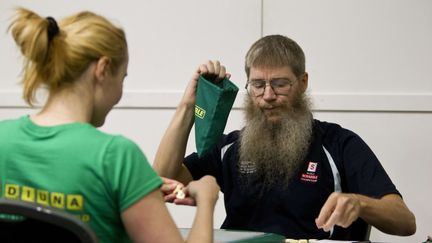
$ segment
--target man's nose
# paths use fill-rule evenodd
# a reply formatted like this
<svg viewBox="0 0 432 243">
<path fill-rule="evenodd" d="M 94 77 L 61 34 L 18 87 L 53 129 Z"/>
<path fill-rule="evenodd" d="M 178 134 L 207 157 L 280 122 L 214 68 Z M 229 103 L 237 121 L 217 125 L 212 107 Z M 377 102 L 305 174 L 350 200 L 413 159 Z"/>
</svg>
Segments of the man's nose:
<svg viewBox="0 0 432 243">
<path fill-rule="evenodd" d="M 276 95 L 274 91 L 272 86 L 270 84 L 266 84 L 266 86 L 264 88 L 263 99 L 266 100 L 272 100 L 276 99 Z"/>
</svg>

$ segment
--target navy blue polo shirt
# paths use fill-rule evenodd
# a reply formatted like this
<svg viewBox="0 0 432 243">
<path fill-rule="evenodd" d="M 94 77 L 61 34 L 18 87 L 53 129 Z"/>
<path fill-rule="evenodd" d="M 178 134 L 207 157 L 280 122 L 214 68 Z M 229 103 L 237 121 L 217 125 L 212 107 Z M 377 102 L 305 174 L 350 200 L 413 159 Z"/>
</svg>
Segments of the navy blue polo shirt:
<svg viewBox="0 0 432 243">
<path fill-rule="evenodd" d="M 215 177 L 224 195 L 224 201 L 226 212 L 226 217 L 221 227 L 225 229 L 246 230 L 269 232 L 283 235 L 288 238 L 302 239 L 306 238 L 350 240 L 362 240 L 367 224 L 360 218 L 346 229 L 336 226 L 332 232 L 325 232 L 316 227 L 315 220 L 328 197 L 333 191 L 341 191 L 347 193 L 357 193 L 376 198 L 380 198 L 386 194 L 399 193 L 377 158 L 365 142 L 355 133 L 336 124 L 314 120 L 312 141 L 306 158 L 290 182 L 289 186 L 276 185 L 271 188 L 263 188 L 262 180 L 254 175 L 254 169 L 241 169 L 238 165 L 239 137 L 240 131 L 235 131 L 223 136 L 219 143 L 208 153 L 200 159 L 195 152 L 184 159 L 184 163 L 195 180 L 205 175 L 211 175 Z M 246 188 L 239 181 L 239 174 L 249 172 L 251 184 Z"/>
</svg>

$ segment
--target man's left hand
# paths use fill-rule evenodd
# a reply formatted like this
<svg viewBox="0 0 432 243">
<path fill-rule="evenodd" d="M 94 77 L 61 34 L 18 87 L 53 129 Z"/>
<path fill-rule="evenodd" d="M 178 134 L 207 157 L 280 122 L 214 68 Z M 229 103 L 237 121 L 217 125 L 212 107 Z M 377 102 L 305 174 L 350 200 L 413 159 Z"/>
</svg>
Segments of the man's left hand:
<svg viewBox="0 0 432 243">
<path fill-rule="evenodd" d="M 360 198 L 356 194 L 352 194 L 333 192 L 329 197 L 326 202 L 321 209 L 320 213 L 318 217 L 315 221 L 318 228 L 328 232 L 336 225 L 346 228 L 348 227 L 359 217 L 361 209 Z"/>
</svg>

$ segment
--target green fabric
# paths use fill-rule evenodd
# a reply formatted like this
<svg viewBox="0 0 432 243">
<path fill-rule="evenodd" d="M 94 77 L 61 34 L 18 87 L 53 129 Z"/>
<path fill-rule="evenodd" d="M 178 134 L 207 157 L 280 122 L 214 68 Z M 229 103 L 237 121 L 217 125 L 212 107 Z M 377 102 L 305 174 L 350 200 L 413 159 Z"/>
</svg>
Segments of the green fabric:
<svg viewBox="0 0 432 243">
<path fill-rule="evenodd" d="M 25 116 L 19 119 L 0 122 L 0 165 L 1 197 L 33 202 L 65 210 L 75 215 L 88 224 L 95 232 L 101 242 L 130 242 L 120 217 L 121 212 L 151 192 L 159 188 L 162 183 L 161 179 L 152 169 L 145 156 L 136 144 L 124 137 L 111 135 L 102 132 L 88 124 L 77 123 L 48 127 L 38 126 Z"/>
<path fill-rule="evenodd" d="M 226 78 L 217 84 L 211 82 L 200 76 L 196 94 L 195 117 L 195 139 L 198 156 L 201 157 L 206 154 L 209 150 L 219 139 L 222 135 L 226 125 L 227 120 L 239 88 Z"/>
</svg>

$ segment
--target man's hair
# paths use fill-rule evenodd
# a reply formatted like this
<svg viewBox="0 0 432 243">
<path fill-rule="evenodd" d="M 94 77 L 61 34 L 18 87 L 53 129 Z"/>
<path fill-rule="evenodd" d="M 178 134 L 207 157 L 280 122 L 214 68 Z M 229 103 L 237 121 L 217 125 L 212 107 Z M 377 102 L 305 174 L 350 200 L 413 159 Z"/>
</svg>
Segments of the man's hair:
<svg viewBox="0 0 432 243">
<path fill-rule="evenodd" d="M 305 56 L 303 51 L 299 45 L 293 40 L 285 36 L 279 35 L 270 35 L 261 38 L 253 44 L 247 53 L 245 59 L 245 69 L 248 79 L 249 77 L 251 67 L 278 67 L 289 66 L 297 77 L 305 73 Z"/>
<path fill-rule="evenodd" d="M 88 67 L 91 62 L 95 61 L 104 56 L 110 58 L 109 71 L 114 75 L 127 58 L 127 44 L 124 31 L 120 28 L 113 25 L 110 21 L 103 17 L 94 13 L 86 11 L 75 14 L 60 21 L 58 25 L 53 18 L 44 18 L 33 12 L 24 8 L 20 8 L 16 10 L 16 15 L 9 28 L 17 45 L 19 46 L 25 59 L 22 82 L 24 86 L 24 100 L 31 105 L 34 100 L 35 91 L 42 85 L 47 86 L 50 92 L 54 92 L 65 85 L 72 84 Z"/>
</svg>

